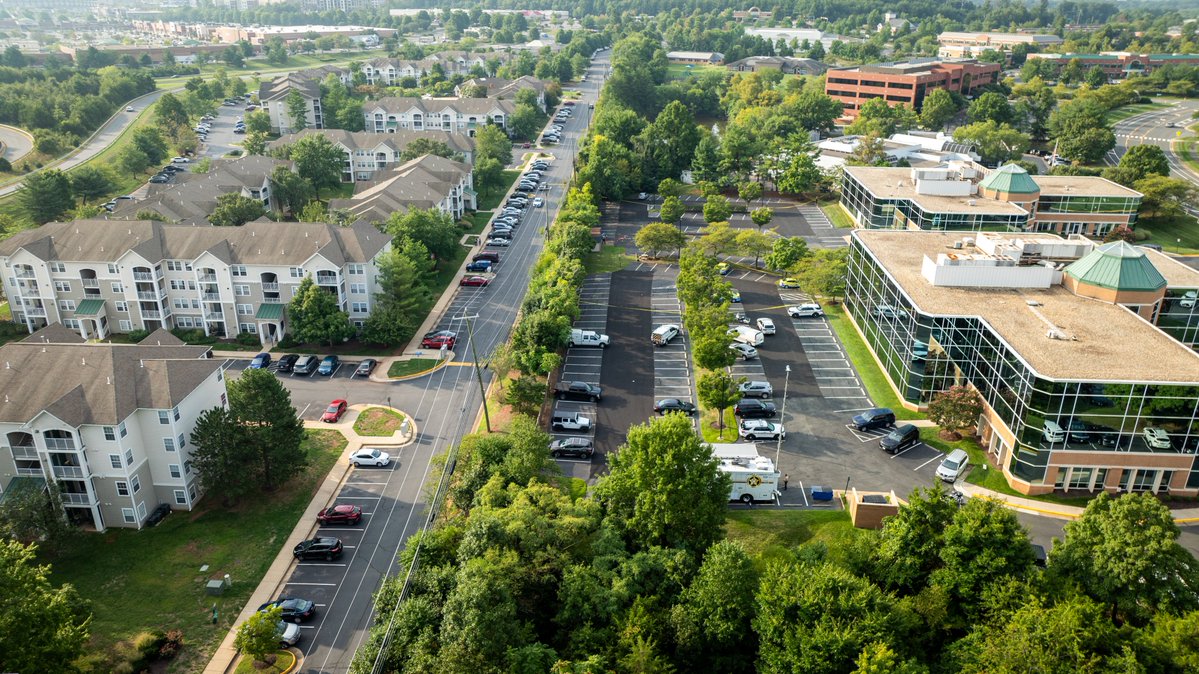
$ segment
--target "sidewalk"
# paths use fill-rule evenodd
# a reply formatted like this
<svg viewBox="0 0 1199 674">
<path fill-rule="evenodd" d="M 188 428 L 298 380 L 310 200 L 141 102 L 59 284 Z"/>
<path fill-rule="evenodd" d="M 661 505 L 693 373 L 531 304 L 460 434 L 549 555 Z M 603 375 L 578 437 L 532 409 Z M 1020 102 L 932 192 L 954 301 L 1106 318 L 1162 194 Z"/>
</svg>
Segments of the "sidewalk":
<svg viewBox="0 0 1199 674">
<path fill-rule="evenodd" d="M 955 488 L 971 497 L 984 497 L 999 501 L 1011 509 L 1032 514 L 1061 519 L 1072 520 L 1076 519 L 1082 515 L 1084 508 L 1007 495 L 964 482 L 958 482 Z M 1176 524 L 1183 525 L 1199 523 L 1199 507 L 1195 508 L 1179 509 L 1171 511 Z"/>
<path fill-rule="evenodd" d="M 312 536 L 318 527 L 316 517 L 320 510 L 328 506 L 338 492 L 349 471 L 350 466 L 347 456 L 367 444 L 374 446 L 401 447 L 410 444 L 418 432 L 410 414 L 404 413 L 410 423 L 408 436 L 404 438 L 397 433 L 389 437 L 377 437 L 359 436 L 353 429 L 354 422 L 364 410 L 383 405 L 351 405 L 351 411 L 340 423 L 332 424 L 315 421 L 304 421 L 305 429 L 340 430 L 347 439 L 347 445 L 342 455 L 324 480 L 293 530 L 281 547 L 279 553 L 244 606 L 235 623 L 235 627 L 227 633 L 204 670 L 204 674 L 224 674 L 231 671 L 239 653 L 233 645 L 237 627 L 255 613 L 258 606 L 275 598 L 295 563 L 291 552 L 296 544 Z"/>
</svg>

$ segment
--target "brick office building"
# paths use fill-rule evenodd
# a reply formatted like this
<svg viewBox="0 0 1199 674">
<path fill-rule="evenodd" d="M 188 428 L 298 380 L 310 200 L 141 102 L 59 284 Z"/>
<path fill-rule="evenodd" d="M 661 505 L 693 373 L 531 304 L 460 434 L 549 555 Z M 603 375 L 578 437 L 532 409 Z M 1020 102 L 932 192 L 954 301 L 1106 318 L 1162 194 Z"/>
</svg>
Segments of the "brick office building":
<svg viewBox="0 0 1199 674">
<path fill-rule="evenodd" d="M 919 111 L 926 95 L 934 89 L 944 89 L 970 95 L 980 88 L 996 82 L 1001 70 L 999 65 L 967 59 L 957 60 L 913 59 L 908 61 L 876 64 L 828 70 L 825 94 L 844 104 L 843 120 L 851 120 L 856 117 L 861 106 L 869 99 L 882 98 L 892 105 L 905 103 Z"/>
<path fill-rule="evenodd" d="M 1199 54 L 1138 54 L 1126 52 L 1105 52 L 1096 54 L 1067 53 L 1063 54 L 1029 54 L 1028 59 L 1039 59 L 1052 61 L 1059 71 L 1072 61 L 1077 60 L 1084 71 L 1098 66 L 1109 80 L 1120 80 L 1132 75 L 1147 75 L 1159 68 L 1171 65 L 1193 67 L 1199 66 Z"/>
</svg>

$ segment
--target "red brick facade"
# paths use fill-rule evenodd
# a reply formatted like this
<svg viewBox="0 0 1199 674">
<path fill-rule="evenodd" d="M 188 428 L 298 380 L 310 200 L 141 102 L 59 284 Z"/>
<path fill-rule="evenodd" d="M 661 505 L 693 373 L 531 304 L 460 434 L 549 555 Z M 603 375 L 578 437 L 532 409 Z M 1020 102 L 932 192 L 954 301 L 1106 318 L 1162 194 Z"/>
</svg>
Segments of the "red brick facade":
<svg viewBox="0 0 1199 674">
<path fill-rule="evenodd" d="M 931 60 L 886 64 L 880 64 L 841 69 L 830 69 L 827 74 L 826 94 L 844 104 L 843 119 L 850 120 L 856 117 L 861 106 L 869 99 L 882 98 L 892 105 L 906 104 L 920 111 L 925 96 L 935 89 L 944 89 L 970 95 L 980 88 L 998 81 L 1000 65 L 992 63 L 982 63 L 972 60 L 944 61 Z"/>
</svg>

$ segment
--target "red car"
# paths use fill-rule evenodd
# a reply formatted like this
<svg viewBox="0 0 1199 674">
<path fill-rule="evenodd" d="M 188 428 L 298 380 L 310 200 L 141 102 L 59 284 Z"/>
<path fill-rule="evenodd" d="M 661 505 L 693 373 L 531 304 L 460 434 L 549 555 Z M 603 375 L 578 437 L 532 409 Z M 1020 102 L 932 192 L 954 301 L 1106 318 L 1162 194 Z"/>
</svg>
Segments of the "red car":
<svg viewBox="0 0 1199 674">
<path fill-rule="evenodd" d="M 331 402 L 329 406 L 321 417 L 322 422 L 333 423 L 338 422 L 348 409 L 347 400 L 339 399 Z"/>
<path fill-rule="evenodd" d="M 360 522 L 362 518 L 362 508 L 356 505 L 338 504 L 322 510 L 318 515 L 318 521 L 322 524 L 356 524 Z"/>
<path fill-rule="evenodd" d="M 421 343 L 421 348 L 440 349 L 443 345 L 448 349 L 453 349 L 456 343 L 456 333 L 446 330 L 427 333 L 423 336 Z"/>
<path fill-rule="evenodd" d="M 462 286 L 484 287 L 490 284 L 490 278 L 479 276 L 468 276 L 461 279 L 460 284 Z"/>
</svg>

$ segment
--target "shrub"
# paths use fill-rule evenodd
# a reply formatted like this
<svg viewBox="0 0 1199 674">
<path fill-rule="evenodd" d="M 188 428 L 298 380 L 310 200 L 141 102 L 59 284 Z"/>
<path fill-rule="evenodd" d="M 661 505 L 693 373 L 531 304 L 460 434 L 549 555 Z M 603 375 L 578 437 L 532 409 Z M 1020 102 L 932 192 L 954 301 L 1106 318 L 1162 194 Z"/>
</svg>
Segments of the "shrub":
<svg viewBox="0 0 1199 674">
<path fill-rule="evenodd" d="M 287 336 L 280 340 L 278 344 L 279 348 L 284 349 L 290 349 L 298 347 L 301 344 L 291 337 Z"/>
<path fill-rule="evenodd" d="M 13 167 L 10 161 L 6 158 L 0 157 L 0 172 L 13 172 Z"/>
<path fill-rule="evenodd" d="M 175 328 L 170 332 L 187 344 L 207 345 L 216 344 L 217 338 L 205 335 L 203 329 L 193 329 Z"/>
<path fill-rule="evenodd" d="M 136 329 L 127 333 L 127 337 L 131 343 L 139 343 L 149 336 L 150 331 L 143 329 Z"/>
<path fill-rule="evenodd" d="M 166 633 L 159 649 L 158 656 L 161 659 L 170 659 L 176 656 L 183 645 L 183 634 L 181 630 L 175 629 Z"/>
<path fill-rule="evenodd" d="M 258 335 L 248 332 L 243 331 L 238 334 L 235 339 L 236 342 L 242 345 L 249 346 L 257 346 L 261 344 L 261 341 Z"/>
</svg>

